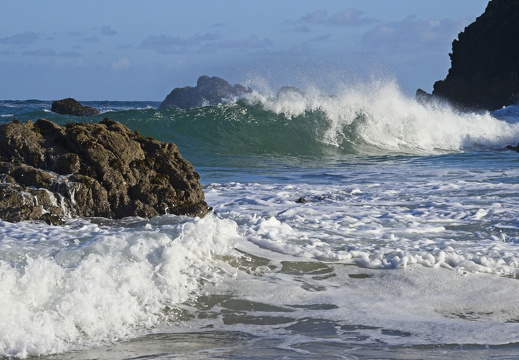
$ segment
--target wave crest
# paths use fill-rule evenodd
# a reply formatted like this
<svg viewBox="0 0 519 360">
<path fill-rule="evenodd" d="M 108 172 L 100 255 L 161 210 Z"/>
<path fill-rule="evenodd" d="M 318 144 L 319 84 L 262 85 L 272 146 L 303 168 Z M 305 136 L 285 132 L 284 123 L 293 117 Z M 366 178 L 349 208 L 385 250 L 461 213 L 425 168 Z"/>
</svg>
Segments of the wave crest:
<svg viewBox="0 0 519 360">
<path fill-rule="evenodd" d="M 178 109 L 133 111 L 131 115 L 127 113 L 114 113 L 110 116 L 144 133 L 162 140 L 175 142 L 187 155 L 251 155 L 312 156 L 358 154 L 376 155 L 397 154 L 407 154 L 418 155 L 487 149 L 502 149 L 508 144 L 515 144 L 519 139 L 519 125 L 516 119 L 510 119 L 510 110 L 502 117 L 499 112 L 491 113 L 462 113 L 441 102 L 423 104 L 403 94 L 396 83 L 391 81 L 380 81 L 348 87 L 344 87 L 333 96 L 326 95 L 315 89 L 304 91 L 285 91 L 277 94 L 255 91 L 244 99 L 224 104 L 191 109 Z"/>
<path fill-rule="evenodd" d="M 519 127 L 515 124 L 498 119 L 489 113 L 462 113 L 443 103 L 422 104 L 413 98 L 406 97 L 395 82 L 374 82 L 350 88 L 345 87 L 335 96 L 324 96 L 315 90 L 302 94 L 296 92 L 273 97 L 267 97 L 257 93 L 248 98 L 248 103 L 261 105 L 264 109 L 292 120 L 304 117 L 315 116 L 320 118 L 316 125 L 316 141 L 347 150 L 353 149 L 357 152 L 376 151 L 376 152 L 433 153 L 440 151 L 458 151 L 482 146 L 487 147 L 501 147 L 510 142 L 515 142 L 519 136 Z"/>
</svg>

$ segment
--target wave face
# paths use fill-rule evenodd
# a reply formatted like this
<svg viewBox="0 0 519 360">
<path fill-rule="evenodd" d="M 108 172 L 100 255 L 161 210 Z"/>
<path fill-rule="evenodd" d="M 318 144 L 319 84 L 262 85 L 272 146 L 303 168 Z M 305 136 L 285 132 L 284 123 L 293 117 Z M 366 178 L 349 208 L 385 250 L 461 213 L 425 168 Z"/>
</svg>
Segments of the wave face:
<svg viewBox="0 0 519 360">
<path fill-rule="evenodd" d="M 285 155 L 320 155 L 363 154 L 371 155 L 392 154 L 428 154 L 472 150 L 480 148 L 500 148 L 509 143 L 514 143 L 519 136 L 519 124 L 499 119 L 489 113 L 460 113 L 441 103 L 424 105 L 403 95 L 394 83 L 374 83 L 353 89 L 343 89 L 337 96 L 325 96 L 316 91 L 310 91 L 303 94 L 298 92 L 285 92 L 278 96 L 256 92 L 247 98 L 234 103 L 188 110 L 172 109 L 156 113 L 144 128 L 138 121 L 131 125 L 160 138 L 173 138 L 183 148 L 228 155 L 257 155 L 262 154 Z"/>
<path fill-rule="evenodd" d="M 316 156 L 358 154 L 365 155 L 405 154 L 418 155 L 477 150 L 483 148 L 502 148 L 508 144 L 515 143 L 519 137 L 519 126 L 514 106 L 494 113 L 461 113 L 442 103 L 421 104 L 414 99 L 405 96 L 394 82 L 375 82 L 351 88 L 343 87 L 333 97 L 312 89 L 305 92 L 287 91 L 277 95 L 266 91 L 253 93 L 246 98 L 225 104 L 189 109 L 177 109 L 157 110 L 158 103 L 148 102 L 83 102 L 102 110 L 101 114 L 93 117 L 81 118 L 60 115 L 49 112 L 50 102 L 32 101 L 24 105 L 32 111 L 24 113 L 16 110 L 18 102 L 1 103 L 2 120 L 8 121 L 13 117 L 23 120 L 44 117 L 62 124 L 71 121 L 99 121 L 106 117 L 121 122 L 145 135 L 176 143 L 182 151 L 189 155 L 245 155 Z"/>
</svg>

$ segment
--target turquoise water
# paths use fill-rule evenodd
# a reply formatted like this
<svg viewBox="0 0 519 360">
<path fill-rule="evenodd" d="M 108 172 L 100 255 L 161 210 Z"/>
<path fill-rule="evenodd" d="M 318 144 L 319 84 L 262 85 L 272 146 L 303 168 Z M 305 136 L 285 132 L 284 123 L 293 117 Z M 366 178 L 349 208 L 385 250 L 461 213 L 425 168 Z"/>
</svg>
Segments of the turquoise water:
<svg viewBox="0 0 519 360">
<path fill-rule="evenodd" d="M 2 122 L 35 120 L 42 117 L 56 122 L 117 120 L 144 135 L 176 143 L 184 157 L 192 162 L 201 177 L 207 201 L 215 210 L 202 220 L 168 215 L 150 219 L 69 219 L 65 226 L 56 227 L 36 223 L 0 224 L 0 355 L 22 358 L 39 355 L 49 359 L 177 359 L 294 359 L 337 358 L 438 359 L 450 356 L 462 359 L 513 358 L 519 353 L 519 258 L 518 153 L 504 147 L 519 142 L 518 107 L 513 106 L 493 113 L 459 113 L 442 104 L 422 105 L 406 97 L 392 84 L 373 84 L 361 89 L 347 89 L 332 97 L 318 93 L 275 95 L 254 93 L 249 98 L 208 108 L 157 110 L 159 102 L 83 102 L 102 111 L 100 115 L 80 119 L 51 113 L 49 101 L 0 101 L 0 114 Z"/>
</svg>

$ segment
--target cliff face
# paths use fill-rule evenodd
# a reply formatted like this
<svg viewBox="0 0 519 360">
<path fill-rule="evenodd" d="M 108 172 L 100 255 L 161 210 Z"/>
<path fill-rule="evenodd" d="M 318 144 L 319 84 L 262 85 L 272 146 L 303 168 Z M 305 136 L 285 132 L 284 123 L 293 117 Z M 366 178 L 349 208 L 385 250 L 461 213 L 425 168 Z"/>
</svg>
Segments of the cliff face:
<svg viewBox="0 0 519 360">
<path fill-rule="evenodd" d="M 458 35 L 458 39 L 453 41 L 451 57 L 451 67 L 445 80 L 436 82 L 434 86 L 433 95 L 443 98 L 464 109 L 493 110 L 519 102 L 519 0 L 491 0 L 484 13 Z"/>
</svg>

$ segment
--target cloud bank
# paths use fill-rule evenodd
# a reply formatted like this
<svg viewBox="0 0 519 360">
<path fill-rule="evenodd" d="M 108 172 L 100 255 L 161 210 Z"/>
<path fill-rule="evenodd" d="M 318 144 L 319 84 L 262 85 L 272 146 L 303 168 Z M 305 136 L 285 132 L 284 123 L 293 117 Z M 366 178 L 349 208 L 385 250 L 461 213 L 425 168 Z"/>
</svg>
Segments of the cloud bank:
<svg viewBox="0 0 519 360">
<path fill-rule="evenodd" d="M 364 47 L 379 54 L 410 52 L 428 50 L 436 51 L 438 48 L 451 43 L 459 31 L 462 24 L 449 19 L 440 20 L 420 19 L 415 16 L 410 16 L 399 22 L 391 22 L 380 24 L 365 34 L 361 39 L 361 41 Z"/>
<path fill-rule="evenodd" d="M 362 11 L 354 8 L 349 8 L 342 11 L 333 14 L 329 16 L 327 10 L 317 10 L 302 17 L 299 22 L 303 24 L 316 24 L 338 26 L 345 27 L 359 26 L 372 23 L 376 20 L 364 16 Z"/>
<path fill-rule="evenodd" d="M 221 35 L 214 33 L 206 33 L 202 34 L 196 34 L 187 38 L 181 38 L 163 34 L 159 35 L 149 35 L 140 45 L 140 49 L 152 50 L 160 54 L 176 54 L 215 52 L 221 49 L 237 49 L 242 50 L 264 48 L 274 44 L 271 40 L 267 38 L 262 39 L 257 36 L 253 35 L 240 39 L 221 39 Z"/>
<path fill-rule="evenodd" d="M 38 40 L 40 39 L 40 35 L 34 32 L 24 32 L 22 33 L 18 33 L 11 36 L 5 37 L 0 38 L 0 43 L 4 44 L 15 45 L 25 45 L 33 43 Z"/>
</svg>

